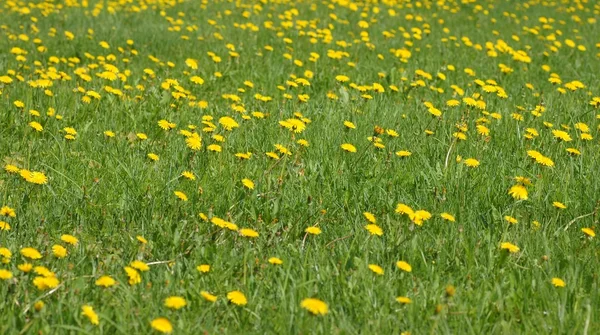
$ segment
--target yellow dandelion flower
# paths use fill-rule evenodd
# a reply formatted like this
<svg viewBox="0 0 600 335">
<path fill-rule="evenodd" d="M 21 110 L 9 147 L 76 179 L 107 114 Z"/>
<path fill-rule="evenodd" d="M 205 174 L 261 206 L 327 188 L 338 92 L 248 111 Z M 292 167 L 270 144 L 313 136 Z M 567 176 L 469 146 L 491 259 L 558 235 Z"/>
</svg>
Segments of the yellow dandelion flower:
<svg viewBox="0 0 600 335">
<path fill-rule="evenodd" d="M 172 333 L 173 329 L 171 322 L 168 319 L 161 317 L 155 319 L 151 321 L 151 327 L 155 330 L 161 333 L 168 334 Z"/>
<path fill-rule="evenodd" d="M 503 250 L 507 250 L 511 253 L 517 253 L 520 249 L 520 248 L 513 244 L 508 242 L 502 242 L 500 248 Z"/>
<path fill-rule="evenodd" d="M 583 233 L 591 238 L 595 237 L 595 233 L 593 229 L 589 228 L 582 228 L 581 230 Z"/>
<path fill-rule="evenodd" d="M 98 325 L 99 323 L 99 318 L 92 306 L 88 305 L 84 305 L 83 307 L 82 305 L 82 315 L 86 316 L 93 325 Z"/>
<path fill-rule="evenodd" d="M 280 258 L 274 257 L 272 257 L 268 259 L 268 262 L 271 264 L 275 265 L 279 265 L 283 264 L 283 262 Z"/>
<path fill-rule="evenodd" d="M 217 300 L 217 296 L 213 295 L 206 291 L 201 291 L 200 293 L 203 298 L 207 301 L 211 302 L 215 302 Z"/>
<path fill-rule="evenodd" d="M 67 234 L 65 234 L 60 237 L 61 241 L 62 241 L 73 246 L 76 246 L 78 243 L 78 239 L 74 236 Z"/>
<path fill-rule="evenodd" d="M 357 150 L 355 146 L 351 144 L 347 143 L 343 144 L 342 143 L 341 147 L 344 151 L 352 153 L 356 153 Z"/>
<path fill-rule="evenodd" d="M 247 300 L 245 296 L 242 292 L 235 290 L 237 291 L 232 291 L 227 294 L 227 297 L 230 302 L 236 305 L 241 306 L 245 305 L 247 304 Z"/>
<path fill-rule="evenodd" d="M 28 258 L 34 260 L 42 258 L 42 255 L 36 249 L 29 247 L 28 247 L 21 249 L 21 251 L 20 252 L 23 257 Z"/>
<path fill-rule="evenodd" d="M 369 264 L 368 267 L 371 271 L 378 275 L 383 275 L 384 273 L 384 272 L 383 268 L 378 265 L 374 264 Z"/>
<path fill-rule="evenodd" d="M 208 273 L 210 270 L 211 266 L 207 264 L 203 264 L 196 267 L 197 271 L 201 272 L 202 273 Z"/>
<path fill-rule="evenodd" d="M 305 229 L 305 231 L 306 233 L 314 235 L 318 235 L 322 232 L 320 228 L 315 226 L 312 226 Z"/>
<path fill-rule="evenodd" d="M 402 296 L 400 296 L 396 298 L 396 301 L 402 304 L 408 304 L 412 303 L 412 300 L 410 298 Z"/>
<path fill-rule="evenodd" d="M 328 305 L 324 302 L 318 299 L 312 298 L 306 298 L 301 301 L 301 307 L 305 309 L 311 313 L 315 315 L 326 315 L 328 312 Z"/>
<path fill-rule="evenodd" d="M 566 286 L 566 285 L 565 281 L 560 278 L 555 277 L 551 279 L 551 283 L 556 287 L 561 287 L 561 288 Z"/>
<path fill-rule="evenodd" d="M 66 257 L 67 253 L 67 249 L 60 245 L 55 245 L 52 247 L 53 255 L 58 258 L 62 258 Z"/>
<path fill-rule="evenodd" d="M 180 309 L 186 306 L 187 304 L 186 300 L 182 297 L 178 296 L 173 296 L 166 298 L 164 302 L 165 307 L 170 308 L 176 310 Z"/>
<path fill-rule="evenodd" d="M 251 190 L 253 190 L 255 186 L 254 182 L 252 180 L 245 178 L 246 179 L 242 179 L 242 182 L 243 186 Z"/>
<path fill-rule="evenodd" d="M 412 268 L 410 264 L 404 261 L 398 261 L 396 264 L 397 267 L 401 270 L 407 272 L 412 272 Z"/>
<path fill-rule="evenodd" d="M 383 231 L 380 227 L 375 224 L 369 224 L 364 227 L 371 235 L 383 236 Z"/>
<path fill-rule="evenodd" d="M 441 216 L 440 217 L 445 220 L 452 222 L 454 222 L 456 221 L 454 216 L 448 213 L 443 213 L 439 215 Z"/>
<path fill-rule="evenodd" d="M 96 280 L 95 283 L 96 286 L 101 286 L 107 288 L 112 286 L 116 284 L 116 282 L 112 277 L 108 276 L 102 276 Z"/>
</svg>

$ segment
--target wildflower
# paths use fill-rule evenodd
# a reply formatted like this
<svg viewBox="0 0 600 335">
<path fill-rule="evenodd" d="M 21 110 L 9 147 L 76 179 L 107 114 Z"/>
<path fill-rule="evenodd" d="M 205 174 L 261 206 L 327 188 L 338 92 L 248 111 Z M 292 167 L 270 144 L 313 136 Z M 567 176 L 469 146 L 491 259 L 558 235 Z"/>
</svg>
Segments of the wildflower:
<svg viewBox="0 0 600 335">
<path fill-rule="evenodd" d="M 186 300 L 182 297 L 178 296 L 172 296 L 165 299 L 164 304 L 167 308 L 170 308 L 176 310 L 180 309 L 186 306 L 187 304 Z"/>
<path fill-rule="evenodd" d="M 581 231 L 585 234 L 591 238 L 595 237 L 595 231 L 590 228 L 582 228 Z"/>
<path fill-rule="evenodd" d="M 572 139 L 568 133 L 564 131 L 558 130 L 552 130 L 554 137 L 565 142 L 572 141 Z"/>
<path fill-rule="evenodd" d="M 35 285 L 38 290 L 46 290 L 55 288 L 60 284 L 59 280 L 55 277 L 51 276 L 49 277 L 39 276 L 34 278 L 33 283 Z"/>
<path fill-rule="evenodd" d="M 12 272 L 9 271 L 5 269 L 0 269 L 0 280 L 8 280 L 12 278 L 13 276 Z"/>
<path fill-rule="evenodd" d="M 226 130 L 230 131 L 234 129 L 239 127 L 239 125 L 233 118 L 226 116 L 219 118 L 219 124 L 221 124 Z"/>
<path fill-rule="evenodd" d="M 469 167 L 478 167 L 480 164 L 481 163 L 477 160 L 473 158 L 469 158 L 464 160 L 464 164 Z"/>
<path fill-rule="evenodd" d="M 255 186 L 253 181 L 249 179 L 245 178 L 246 179 L 242 179 L 242 184 L 247 188 L 251 190 L 253 190 Z"/>
<path fill-rule="evenodd" d="M 241 236 L 246 237 L 255 238 L 259 236 L 259 233 L 252 229 L 244 228 L 242 229 L 240 229 L 239 232 Z"/>
<path fill-rule="evenodd" d="M 62 258 L 66 257 L 67 253 L 67 249 L 60 245 L 55 245 L 52 247 L 53 253 L 53 255 L 58 258 Z"/>
<path fill-rule="evenodd" d="M 279 265 L 283 264 L 283 262 L 280 258 L 274 257 L 272 257 L 268 259 L 268 262 L 271 264 L 275 265 Z"/>
<path fill-rule="evenodd" d="M 24 264 L 19 264 L 18 267 L 19 270 L 24 272 L 26 273 L 30 272 L 33 268 L 33 265 L 29 263 L 22 263 Z"/>
<path fill-rule="evenodd" d="M 511 216 L 507 216 L 509 215 L 505 216 L 504 217 L 505 221 L 506 221 L 510 224 L 517 224 L 518 222 L 519 221 L 515 218 Z"/>
<path fill-rule="evenodd" d="M 188 198 L 186 194 L 180 191 L 176 191 L 175 190 L 174 195 L 182 201 L 186 202 L 187 200 L 188 202 Z"/>
<path fill-rule="evenodd" d="M 135 269 L 143 272 L 148 271 L 149 271 L 149 266 L 145 263 L 141 261 L 137 260 L 131 262 L 130 266 Z"/>
<path fill-rule="evenodd" d="M 566 286 L 566 283 L 560 278 L 554 277 L 553 279 L 552 277 L 551 283 L 556 287 L 561 287 L 561 288 Z"/>
<path fill-rule="evenodd" d="M 217 299 L 218 298 L 214 295 L 213 295 L 206 291 L 201 291 L 200 293 L 202 297 L 206 300 L 210 302 L 215 302 Z"/>
<path fill-rule="evenodd" d="M 134 285 L 140 283 L 141 283 L 141 277 L 138 271 L 132 267 L 126 266 L 124 269 L 129 279 L 128 281 L 129 285 Z"/>
<path fill-rule="evenodd" d="M 7 206 L 2 206 L 4 207 L 0 208 L 0 215 L 3 216 L 14 218 L 16 217 L 16 213 L 15 210 Z"/>
<path fill-rule="evenodd" d="M 567 207 L 567 206 L 560 202 L 555 201 L 554 203 L 553 201 L 553 206 L 558 209 L 566 209 Z"/>
<path fill-rule="evenodd" d="M 151 321 L 151 327 L 157 331 L 161 333 L 168 334 L 172 333 L 173 329 L 171 322 L 167 319 L 162 317 L 155 319 Z"/>
<path fill-rule="evenodd" d="M 0 230 L 4 230 L 7 231 L 11 229 L 11 228 L 10 224 L 6 223 L 8 222 L 0 221 Z"/>
<path fill-rule="evenodd" d="M 82 305 L 82 315 L 86 316 L 93 325 L 98 325 L 99 323 L 99 318 L 98 316 L 93 309 L 93 307 L 88 305 L 84 305 L 83 307 Z"/>
<path fill-rule="evenodd" d="M 318 235 L 322 233 L 321 229 L 315 226 L 312 226 L 305 229 L 305 231 L 306 233 L 314 235 Z"/>
<path fill-rule="evenodd" d="M 28 258 L 34 260 L 42 258 L 42 255 L 37 250 L 33 248 L 28 247 L 26 248 L 22 248 L 20 252 L 23 257 Z"/>
<path fill-rule="evenodd" d="M 207 264 L 203 264 L 196 267 L 197 271 L 201 272 L 202 273 L 208 273 L 210 270 L 211 266 Z"/>
<path fill-rule="evenodd" d="M 150 160 L 154 161 L 158 161 L 159 160 L 159 156 L 156 154 L 152 153 L 148 153 L 147 156 Z"/>
<path fill-rule="evenodd" d="M 188 148 L 189 148 L 196 151 L 201 149 L 202 145 L 202 140 L 200 136 L 196 133 L 193 133 L 191 136 L 187 137 L 185 141 Z"/>
<path fill-rule="evenodd" d="M 368 267 L 371 271 L 378 275 L 383 275 L 384 273 L 384 269 L 379 266 L 375 264 L 369 264 Z"/>
<path fill-rule="evenodd" d="M 143 244 L 147 244 L 149 242 L 142 236 L 138 235 L 137 237 L 136 235 L 136 238 L 139 242 Z"/>
<path fill-rule="evenodd" d="M 60 237 L 61 241 L 74 246 L 78 244 L 78 240 L 77 238 L 73 236 L 68 234 L 65 234 Z"/>
<path fill-rule="evenodd" d="M 412 272 L 412 268 L 410 264 L 404 261 L 398 261 L 396 264 L 397 267 L 401 270 L 407 272 Z"/>
<path fill-rule="evenodd" d="M 187 179 L 190 180 L 195 180 L 196 178 L 193 172 L 187 171 L 183 171 L 185 172 L 182 172 L 181 176 L 182 176 Z"/>
<path fill-rule="evenodd" d="M 103 276 L 99 278 L 98 278 L 95 283 L 96 286 L 101 286 L 107 288 L 112 286 L 116 284 L 116 282 L 112 277 L 108 276 Z"/>
<path fill-rule="evenodd" d="M 247 300 L 245 296 L 242 292 L 235 290 L 237 291 L 232 291 L 227 294 L 227 297 L 230 302 L 236 305 L 241 306 L 245 305 L 247 304 Z"/>
<path fill-rule="evenodd" d="M 41 301 L 37 301 L 34 305 L 34 307 L 35 311 L 39 312 L 43 309 L 45 305 L 43 301 L 39 300 Z"/>
<path fill-rule="evenodd" d="M 42 130 L 44 129 L 43 126 L 41 124 L 35 121 L 33 121 L 29 123 L 29 126 L 38 132 L 44 131 Z"/>
<path fill-rule="evenodd" d="M 413 154 L 409 151 L 403 150 L 399 151 L 398 150 L 395 154 L 400 157 L 408 157 L 412 155 Z"/>
<path fill-rule="evenodd" d="M 520 248 L 513 244 L 508 242 L 504 242 L 502 243 L 501 244 L 501 249 L 506 250 L 507 250 L 511 253 L 517 253 L 520 249 Z"/>
<path fill-rule="evenodd" d="M 347 143 L 343 144 L 342 143 L 341 147 L 343 150 L 351 153 L 355 153 L 357 151 L 356 147 L 351 144 Z"/>
<path fill-rule="evenodd" d="M 369 224 L 365 226 L 365 229 L 368 230 L 371 235 L 383 236 L 383 231 L 380 227 L 375 224 Z"/>
<path fill-rule="evenodd" d="M 441 217 L 445 220 L 452 222 L 454 222 L 456 221 L 454 216 L 448 213 L 444 213 L 440 214 L 440 216 Z"/>
<path fill-rule="evenodd" d="M 412 300 L 410 298 L 402 296 L 400 296 L 396 298 L 396 301 L 402 304 L 408 304 L 412 303 Z"/>
<path fill-rule="evenodd" d="M 524 200 L 528 199 L 528 193 L 527 189 L 522 185 L 519 184 L 512 186 L 508 192 L 509 196 L 510 194 L 514 199 L 519 200 Z"/>
<path fill-rule="evenodd" d="M 305 309 L 311 313 L 315 315 L 326 315 L 328 312 L 328 305 L 324 302 L 318 299 L 312 298 L 306 298 L 308 299 L 303 299 L 301 303 L 301 307 Z"/>
<path fill-rule="evenodd" d="M 349 129 L 356 129 L 356 126 L 353 122 L 349 121 L 344 121 L 343 125 Z"/>
</svg>

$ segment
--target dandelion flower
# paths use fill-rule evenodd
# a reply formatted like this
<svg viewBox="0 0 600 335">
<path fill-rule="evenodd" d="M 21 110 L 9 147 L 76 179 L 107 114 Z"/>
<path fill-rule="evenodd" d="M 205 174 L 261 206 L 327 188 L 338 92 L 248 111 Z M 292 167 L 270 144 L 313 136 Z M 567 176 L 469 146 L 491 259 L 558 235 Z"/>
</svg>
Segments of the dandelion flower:
<svg viewBox="0 0 600 335">
<path fill-rule="evenodd" d="M 445 220 L 452 222 L 454 222 L 456 221 L 454 216 L 448 213 L 443 213 L 439 215 L 441 216 L 440 217 Z"/>
<path fill-rule="evenodd" d="M 311 313 L 315 315 L 326 315 L 328 312 L 328 305 L 324 302 L 318 299 L 312 298 L 308 298 L 301 301 L 301 307 L 307 310 Z"/>
<path fill-rule="evenodd" d="M 342 143 L 341 147 L 344 151 L 352 153 L 355 153 L 357 150 L 355 146 L 351 144 L 347 143 L 343 144 Z"/>
<path fill-rule="evenodd" d="M 86 316 L 93 325 L 98 325 L 99 323 L 99 318 L 92 306 L 88 305 L 84 305 L 83 307 L 82 305 L 82 315 Z"/>
<path fill-rule="evenodd" d="M 560 202 L 555 201 L 554 203 L 553 201 L 553 206 L 558 209 L 566 209 L 567 207 L 567 206 Z"/>
<path fill-rule="evenodd" d="M 509 215 L 505 216 L 504 217 L 505 221 L 506 221 L 510 224 L 517 224 L 518 222 L 519 221 L 515 218 L 511 216 L 507 216 Z"/>
<path fill-rule="evenodd" d="M 217 296 L 213 295 L 206 291 L 201 291 L 200 293 L 203 298 L 207 301 L 211 302 L 215 302 L 217 300 Z"/>
<path fill-rule="evenodd" d="M 590 228 L 582 228 L 581 231 L 585 234 L 591 238 L 595 237 L 595 231 Z"/>
<path fill-rule="evenodd" d="M 251 190 L 253 190 L 255 186 L 254 182 L 252 180 L 245 178 L 246 179 L 242 179 L 242 183 L 244 186 L 245 187 Z"/>
<path fill-rule="evenodd" d="M 252 229 L 246 228 L 242 228 L 244 229 L 240 229 L 239 232 L 241 236 L 246 237 L 255 238 L 259 236 L 259 233 L 256 231 Z"/>
<path fill-rule="evenodd" d="M 508 192 L 508 194 L 512 196 L 514 199 L 519 200 L 524 200 L 528 199 L 528 191 L 523 185 L 517 184 L 516 185 L 512 186 Z"/>
<path fill-rule="evenodd" d="M 247 304 L 247 300 L 245 296 L 242 292 L 235 290 L 237 291 L 232 291 L 227 294 L 227 297 L 230 302 L 236 305 L 241 306 L 245 305 Z"/>
<path fill-rule="evenodd" d="M 12 272 L 9 271 L 5 269 L 0 269 L 0 280 L 8 280 L 12 278 L 13 276 Z"/>
<path fill-rule="evenodd" d="M 371 271 L 378 275 L 383 275 L 384 273 L 384 272 L 383 268 L 378 265 L 374 264 L 369 264 L 368 267 Z"/>
<path fill-rule="evenodd" d="M 58 258 L 62 258 L 66 257 L 67 253 L 67 249 L 60 245 L 55 245 L 52 247 L 53 255 Z"/>
<path fill-rule="evenodd" d="M 211 266 L 207 264 L 203 264 L 196 267 L 197 271 L 201 272 L 202 273 L 208 273 L 210 270 Z"/>
<path fill-rule="evenodd" d="M 173 296 L 166 298 L 164 302 L 165 307 L 170 308 L 176 310 L 180 309 L 186 306 L 187 304 L 186 300 L 182 297 L 178 296 Z"/>
<path fill-rule="evenodd" d="M 504 242 L 502 243 L 500 248 L 503 250 L 507 250 L 511 253 L 517 253 L 520 249 L 520 248 L 513 244 L 508 242 Z"/>
<path fill-rule="evenodd" d="M 168 319 L 160 317 L 162 318 L 157 318 L 151 321 L 151 327 L 157 331 L 161 333 L 168 334 L 172 333 L 173 329 L 171 322 Z"/>
<path fill-rule="evenodd" d="M 182 201 L 186 202 L 187 200 L 188 202 L 188 198 L 186 194 L 180 191 L 176 191 L 175 190 L 174 195 Z"/>
<path fill-rule="evenodd" d="M 134 285 L 140 283 L 141 283 L 141 277 L 138 271 L 132 267 L 126 266 L 124 269 L 129 279 L 128 282 L 130 285 Z"/>
<path fill-rule="evenodd" d="M 116 282 L 112 277 L 108 276 L 103 276 L 99 278 L 98 278 L 95 283 L 96 286 L 101 286 L 107 288 L 112 286 L 116 284 Z"/>
<path fill-rule="evenodd" d="M 305 229 L 305 231 L 306 233 L 314 235 L 318 235 L 322 233 L 321 229 L 315 226 L 312 226 Z"/>
<path fill-rule="evenodd" d="M 407 272 L 412 272 L 412 268 L 410 264 L 404 261 L 398 261 L 396 264 L 397 267 L 401 270 Z"/>
<path fill-rule="evenodd" d="M 554 277 L 553 279 L 552 277 L 551 283 L 556 287 L 565 287 L 566 285 L 566 283 L 560 278 Z"/>
<path fill-rule="evenodd" d="M 268 262 L 271 264 L 275 265 L 279 265 L 283 264 L 283 262 L 280 258 L 274 257 L 272 257 L 268 259 Z"/>
<path fill-rule="evenodd" d="M 383 236 L 383 231 L 378 225 L 374 224 L 369 224 L 364 227 L 371 235 Z"/>
<path fill-rule="evenodd" d="M 141 261 L 137 260 L 131 262 L 130 266 L 135 269 L 143 272 L 148 271 L 150 270 L 149 266 L 145 263 Z"/>
<path fill-rule="evenodd" d="M 20 252 L 23 257 L 28 258 L 34 260 L 42 258 L 42 255 L 36 249 L 28 247 L 21 249 L 21 251 Z"/>
<path fill-rule="evenodd" d="M 469 158 L 464 160 L 464 164 L 469 167 L 478 167 L 480 164 L 481 163 L 477 160 L 473 158 Z"/>
<path fill-rule="evenodd" d="M 60 237 L 61 241 L 62 241 L 73 246 L 77 245 L 78 244 L 78 240 L 77 238 L 73 236 L 68 234 L 65 234 Z"/>
<path fill-rule="evenodd" d="M 376 222 L 376 219 L 374 215 L 372 213 L 368 212 L 364 212 L 363 214 L 367 221 L 373 224 L 377 223 Z"/>
<path fill-rule="evenodd" d="M 0 230 L 4 230 L 7 231 L 11 229 L 11 228 L 10 224 L 6 223 L 8 222 L 0 221 Z"/>
<path fill-rule="evenodd" d="M 196 178 L 196 177 L 193 172 L 189 171 L 185 171 L 183 172 L 182 172 L 181 176 L 189 180 L 195 180 Z"/>
<path fill-rule="evenodd" d="M 396 301 L 402 304 L 408 304 L 412 303 L 412 300 L 410 298 L 402 296 L 400 296 L 396 298 Z"/>
</svg>

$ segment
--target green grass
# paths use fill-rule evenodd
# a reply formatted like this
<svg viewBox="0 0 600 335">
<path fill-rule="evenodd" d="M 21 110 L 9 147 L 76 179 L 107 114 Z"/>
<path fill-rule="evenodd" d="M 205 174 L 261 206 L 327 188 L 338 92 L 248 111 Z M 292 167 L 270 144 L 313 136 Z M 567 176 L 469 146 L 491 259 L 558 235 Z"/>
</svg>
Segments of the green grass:
<svg viewBox="0 0 600 335">
<path fill-rule="evenodd" d="M 56 333 L 148 334 L 153 318 L 168 317 L 176 334 L 226 333 L 241 334 L 484 333 L 593 333 L 599 324 L 598 240 L 583 233 L 581 228 L 597 229 L 600 192 L 599 110 L 590 101 L 600 95 L 597 23 L 600 8 L 595 2 L 521 3 L 498 1 L 359 3 L 278 1 L 236 2 L 159 1 L 155 3 L 71 2 L 51 11 L 44 1 L 29 5 L 0 0 L 0 94 L 0 154 L 3 164 L 45 173 L 49 180 L 43 185 L 29 183 L 19 175 L 0 170 L 0 205 L 15 209 L 16 217 L 1 217 L 12 229 L 0 231 L 0 245 L 13 253 L 0 267 L 14 276 L 0 282 L 0 334 Z M 60 283 L 56 289 L 39 289 L 32 283 L 37 274 L 21 272 L 17 266 L 27 261 L 54 271 Z M 254 240 L 202 220 L 200 212 L 259 232 Z M 433 214 L 421 226 L 394 211 L 399 202 Z M 142 283 L 130 286 L 124 268 L 137 259 L 150 264 L 150 270 L 141 273 Z M 508 194 L 516 176 L 529 177 L 528 200 L 516 200 Z M 316 317 L 300 306 L 303 299 L 313 297 L 328 303 L 329 314 Z M 27 83 L 47 76 L 53 67 L 65 75 L 52 81 L 51 96 Z M 190 150 L 179 131 L 188 129 L 193 124 L 204 142 L 200 151 Z M 310 120 L 303 132 L 293 133 L 278 124 L 296 113 Z M 97 76 L 108 63 L 128 77 L 110 82 Z M 507 93 L 506 99 L 485 91 L 475 80 L 492 80 Z M 363 211 L 373 213 L 384 235 L 369 235 Z M 177 80 L 186 96 L 176 99 L 161 85 L 168 79 Z M 163 305 L 168 296 L 183 296 L 188 306 L 172 311 Z M 243 291 L 248 303 L 240 307 L 226 301 L 228 291 Z M 533 149 L 552 159 L 554 167 L 540 165 L 526 154 Z M 265 156 L 279 143 L 292 152 L 276 161 Z M 25 260 L 19 250 L 32 246 L 43 254 L 42 260 Z M 82 305 L 91 305 L 100 317 L 98 326 L 81 314 Z M 102 275 L 111 275 L 119 284 L 107 289 L 93 284 Z M 494 58 L 486 52 L 486 42 L 498 46 L 501 39 L 512 51 L 500 50 Z M 229 132 L 217 121 L 225 115 L 234 118 L 240 126 Z M 237 94 L 246 112 L 237 112 L 223 94 Z M 69 255 L 59 259 L 51 253 L 53 244 L 65 245 Z M 85 102 L 78 88 L 99 93 L 102 98 Z M 351 85 L 383 85 L 385 92 L 353 89 Z M 402 62 L 390 49 L 409 49 L 412 57 Z M 290 87 L 292 76 L 307 78 L 311 86 Z M 485 109 L 466 106 L 465 97 L 486 101 Z M 398 137 L 374 134 L 375 126 L 396 130 Z M 589 125 L 592 140 L 583 140 L 577 122 Z M 559 141 L 551 130 L 567 130 L 573 141 Z M 515 254 L 499 249 L 502 242 L 511 242 L 521 249 Z M 77 246 L 66 245 L 60 238 L 65 233 L 79 238 Z M 204 116 L 213 116 L 214 132 L 203 131 Z M 163 118 L 178 125 L 168 132 L 156 124 Z M 199 292 L 208 291 L 219 297 L 214 304 L 203 299 Z M 328 50 L 348 52 L 342 60 L 328 58 Z M 76 140 L 66 140 L 64 127 L 76 128 Z M 366 138 L 376 135 L 386 147 L 378 149 Z M 531 62 L 514 60 L 518 49 L 526 52 Z M 463 164 L 466 158 L 476 158 L 481 164 L 474 169 Z M 432 117 L 425 101 L 442 111 L 441 117 Z M 586 86 L 572 91 L 565 84 L 578 80 Z M 413 269 L 406 273 L 395 266 L 402 259 Z M 476 125 L 487 125 L 490 136 L 478 135 Z M 386 272 L 379 277 L 367 265 L 380 265 Z M 306 235 L 309 226 L 321 227 L 321 235 Z M 339 147 L 348 142 L 358 150 L 350 154 Z M 241 185 L 245 177 L 255 182 L 253 191 Z M 537 130 L 539 137 L 525 139 L 528 127 Z M 195 270 L 200 263 L 212 266 L 207 274 Z M 552 278 L 564 279 L 566 287 L 553 287 Z M 122 90 L 123 97 L 106 92 L 106 86 Z M 240 160 L 234 154 L 252 152 L 251 160 Z M 34 120 L 44 127 L 39 133 L 27 124 Z M 456 223 L 441 219 L 443 212 L 455 215 Z M 549 83 L 551 72 L 560 76 L 561 84 Z M 195 71 L 185 64 L 190 57 L 199 63 Z M 466 141 L 453 137 L 464 125 Z M 394 152 L 407 149 L 412 155 L 401 159 Z M 193 171 L 196 180 L 182 178 L 182 171 Z M 192 75 L 205 79 L 202 86 L 190 82 Z M 395 300 L 402 295 L 413 301 L 405 306 Z M 256 100 L 256 94 L 273 97 L 269 103 Z M 206 101 L 209 107 L 189 106 L 191 101 Z M 221 144 L 221 153 L 207 150 L 210 144 Z M 189 201 L 180 201 L 173 192 L 185 192 Z M 461 101 L 457 108 L 445 105 L 450 98 Z M 284 260 L 282 265 L 268 264 L 271 256 Z M 227 44 L 233 45 L 239 57 L 230 57 Z M 533 114 L 537 105 L 546 109 L 539 118 Z M 206 53 L 214 52 L 222 60 L 216 64 Z M 83 70 L 92 77 L 88 82 L 76 74 Z M 346 84 L 336 81 L 338 74 L 351 78 Z M 582 155 L 569 155 L 566 148 L 577 148 Z M 39 300 L 46 305 L 38 312 L 32 306 Z M 299 94 L 309 94 L 309 102 L 299 102 Z M 146 154 L 155 153 L 161 158 L 153 163 Z M 345 128 L 344 121 L 354 121 L 356 129 Z M 453 297 L 445 293 L 450 284 L 456 289 Z M 52 107 L 62 119 L 45 114 Z M 517 218 L 518 224 L 506 223 L 505 216 Z M 109 129 L 117 134 L 113 139 L 102 134 Z M 19 60 L 14 47 L 27 51 Z M 252 112 L 264 112 L 265 119 L 254 118 Z M 145 246 L 136 239 L 139 234 L 149 241 Z M 146 133 L 146 141 L 137 140 L 136 133 Z M 514 69 L 503 74 L 499 63 Z M 418 69 L 431 75 L 431 80 L 417 74 Z M 308 148 L 297 144 L 298 139 L 308 140 Z M 567 209 L 557 209 L 552 202 L 564 203 Z M 74 40 L 65 38 L 65 30 L 74 33 Z M 359 28 L 361 19 L 369 23 L 369 28 Z M 334 92 L 339 99 L 328 99 L 327 92 Z M 210 136 L 223 135 L 223 144 Z M 463 97 L 451 85 L 464 89 Z M 360 39 L 365 30 L 370 41 Z M 321 57 L 310 62 L 312 52 Z"/>
</svg>

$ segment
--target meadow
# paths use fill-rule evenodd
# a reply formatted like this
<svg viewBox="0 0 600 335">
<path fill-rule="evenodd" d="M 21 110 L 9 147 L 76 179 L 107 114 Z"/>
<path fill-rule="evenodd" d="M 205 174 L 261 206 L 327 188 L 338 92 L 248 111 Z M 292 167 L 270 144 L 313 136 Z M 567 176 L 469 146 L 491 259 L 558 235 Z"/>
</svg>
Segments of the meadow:
<svg viewBox="0 0 600 335">
<path fill-rule="evenodd" d="M 237 0 L 0 1 L 0 333 L 5 334 L 555 334 L 594 334 L 600 329 L 599 246 L 597 236 L 600 202 L 600 22 L 600 4 L 594 1 L 410 0 L 359 1 Z"/>
</svg>

